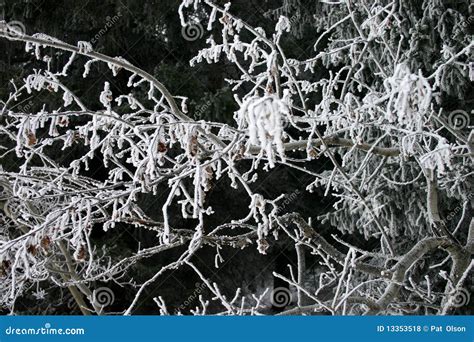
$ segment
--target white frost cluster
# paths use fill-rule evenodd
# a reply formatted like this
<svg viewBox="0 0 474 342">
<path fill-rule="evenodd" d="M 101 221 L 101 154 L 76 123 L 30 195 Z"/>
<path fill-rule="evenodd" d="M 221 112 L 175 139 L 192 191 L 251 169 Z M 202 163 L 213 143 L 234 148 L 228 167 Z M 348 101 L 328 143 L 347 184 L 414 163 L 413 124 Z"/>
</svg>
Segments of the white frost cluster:
<svg viewBox="0 0 474 342">
<path fill-rule="evenodd" d="M 105 82 L 104 84 L 104 88 L 100 95 L 100 101 L 107 110 L 107 112 L 111 112 L 112 93 L 110 89 L 110 85 L 109 82 Z"/>
<path fill-rule="evenodd" d="M 429 152 L 420 158 L 421 163 L 426 169 L 433 170 L 437 170 L 438 174 L 442 175 L 446 173 L 446 167 L 451 168 L 451 161 L 452 157 L 451 146 L 444 137 L 439 139 L 438 144 L 434 150 Z"/>
<path fill-rule="evenodd" d="M 386 118 L 391 122 L 397 122 L 403 127 L 415 131 L 422 131 L 424 115 L 428 112 L 432 100 L 431 87 L 427 80 L 420 74 L 413 74 L 407 65 L 402 63 L 396 66 L 393 76 L 389 77 L 384 83 L 386 89 L 390 96 L 387 106 Z"/>
<path fill-rule="evenodd" d="M 283 124 L 284 120 L 289 116 L 290 112 L 288 105 L 282 100 L 275 95 L 267 95 L 263 97 L 252 96 L 244 102 L 237 114 L 237 119 L 240 126 L 245 126 L 248 131 L 250 144 L 256 145 L 260 146 L 261 150 L 265 152 L 268 159 L 269 167 L 275 167 L 275 156 L 274 147 L 282 160 L 285 160 L 285 152 L 283 144 L 284 129 Z"/>
<path fill-rule="evenodd" d="M 111 58 L 94 52 L 89 42 L 79 42 L 74 50 L 57 39 L 38 33 L 25 49 L 44 66 L 34 70 L 19 83 L 12 79 L 9 98 L 1 99 L 0 155 L 15 158 L 16 166 L 0 172 L 0 305 L 15 314 L 15 301 L 25 294 L 39 299 L 58 293 L 53 287 L 77 289 L 86 302 L 76 304 L 91 313 L 103 314 L 89 295 L 98 281 L 139 288 L 124 315 L 131 314 L 147 286 L 155 283 L 164 271 L 185 267 L 195 271 L 217 305 L 225 309 L 218 314 L 254 315 L 266 312 L 262 299 L 270 287 L 257 287 L 251 297 L 237 289 L 234 299 L 213 283 L 193 264 L 196 252 L 204 246 L 216 249 L 215 268 L 226 262 L 227 247 L 238 249 L 256 246 L 262 255 L 283 244 L 297 251 L 297 267 L 290 265 L 290 279 L 281 279 L 297 290 L 298 308 L 304 314 L 327 312 L 331 314 L 403 314 L 419 312 L 427 299 L 426 313 L 436 313 L 432 303 L 443 303 L 450 293 L 434 296 L 432 290 L 450 285 L 461 286 L 470 269 L 461 270 L 461 280 L 441 283 L 432 276 L 454 264 L 440 254 L 440 263 L 423 268 L 404 266 L 432 260 L 435 249 L 428 248 L 429 258 L 412 259 L 421 244 L 440 240 L 449 254 L 449 238 L 433 238 L 433 222 L 440 213 L 457 206 L 444 223 L 453 236 L 464 244 L 471 187 L 468 177 L 472 175 L 472 139 L 467 108 L 444 108 L 444 92 L 462 98 L 468 79 L 474 80 L 474 65 L 468 55 L 473 44 L 442 37 L 451 34 L 452 9 L 443 16 L 435 0 L 424 6 L 423 17 L 401 21 L 400 13 L 411 12 L 404 2 L 390 2 L 386 6 L 355 0 L 340 7 L 341 2 L 319 1 L 304 9 L 299 0 L 284 0 L 270 11 L 276 29 L 266 31 L 232 12 L 229 4 L 208 0 L 182 0 L 179 12 L 183 27 L 208 17 L 207 48 L 201 49 L 191 63 L 224 61 L 234 67 L 226 81 L 238 107 L 233 123 L 223 122 L 225 111 L 215 93 L 201 108 L 192 100 L 169 92 L 164 83 L 120 57 Z M 106 83 L 98 93 L 100 109 L 68 87 L 77 68 L 71 68 L 85 59 L 83 77 L 88 77 L 92 63 L 105 63 L 114 75 L 128 76 L 126 93 Z M 138 246 L 129 256 L 110 254 L 114 239 L 98 243 L 90 234 L 100 226 L 113 238 L 115 225 L 155 231 L 157 240 L 137 232 Z M 314 45 L 315 54 L 298 58 L 293 44 L 279 44 L 285 33 L 303 35 L 312 27 L 318 38 Z M 146 281 L 132 279 L 127 271 L 145 259 L 166 253 L 175 261 L 158 265 L 154 276 Z M 346 235 L 356 232 L 367 239 L 380 239 L 380 246 L 366 251 L 357 238 L 353 247 L 336 234 L 327 242 L 319 233 L 326 222 Z M 324 194 L 334 203 L 333 210 L 305 205 Z M 48 52 L 66 49 L 69 59 L 60 68 Z M 437 22 L 429 37 L 420 36 L 419 24 Z M 209 302 L 199 295 L 201 306 L 189 312 L 205 315 Z M 59 98 L 35 105 L 36 92 Z M 315 269 L 304 261 L 311 252 L 318 261 Z M 162 314 L 167 314 L 165 301 L 160 296 L 156 301 Z M 300 182 L 278 185 L 288 174 Z M 317 186 L 322 192 L 303 198 L 299 190 L 313 192 Z M 261 175 L 279 164 L 272 178 Z M 206 112 L 219 112 L 213 122 Z M 405 303 L 417 302 L 412 311 Z M 291 195 L 283 192 L 297 186 Z M 453 251 L 462 248 L 453 242 Z M 314 270 L 318 277 L 308 277 Z M 317 209 L 326 210 L 320 217 Z"/>
</svg>

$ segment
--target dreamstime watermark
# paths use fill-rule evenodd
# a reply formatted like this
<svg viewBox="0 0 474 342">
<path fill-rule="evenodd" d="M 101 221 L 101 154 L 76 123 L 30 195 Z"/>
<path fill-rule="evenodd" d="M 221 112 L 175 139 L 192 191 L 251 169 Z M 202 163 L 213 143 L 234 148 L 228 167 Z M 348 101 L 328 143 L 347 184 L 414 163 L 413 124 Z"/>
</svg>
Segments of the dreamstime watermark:
<svg viewBox="0 0 474 342">
<path fill-rule="evenodd" d="M 6 35 L 7 38 L 20 38 L 25 35 L 26 31 L 26 29 L 23 23 L 19 21 L 12 21 L 8 22 L 4 21 L 0 21 L 0 32 Z"/>
<path fill-rule="evenodd" d="M 456 26 L 452 33 L 452 38 L 453 38 L 457 35 L 463 33 L 463 31 L 465 31 L 469 30 L 469 26 L 470 26 L 474 25 L 474 16 L 470 16 L 465 20 L 464 20 L 459 24 L 461 25 L 456 25 Z"/>
<path fill-rule="evenodd" d="M 207 284 L 198 282 L 196 283 L 195 284 L 195 289 L 191 295 L 187 297 L 185 301 L 177 308 L 177 311 L 179 311 L 183 310 L 191 304 L 195 299 L 199 297 L 199 295 L 203 292 L 206 287 L 206 285 Z"/>
<path fill-rule="evenodd" d="M 197 107 L 197 108 L 193 115 L 195 119 L 201 119 L 204 114 L 210 109 L 212 105 L 212 100 L 213 102 L 214 98 L 212 98 L 208 100 L 203 104 Z"/>
<path fill-rule="evenodd" d="M 52 328 L 50 323 L 45 323 L 44 327 L 34 328 L 17 328 L 9 326 L 9 327 L 5 329 L 5 333 L 7 336 L 12 335 L 85 335 L 85 329 L 81 328 Z"/>
<path fill-rule="evenodd" d="M 470 115 L 467 111 L 459 109 L 457 110 L 451 111 L 448 117 L 448 123 L 450 127 L 456 130 L 464 129 L 470 125 L 470 116 L 474 115 L 474 110 L 471 110 Z"/>
<path fill-rule="evenodd" d="M 276 212 L 278 215 L 282 214 L 282 213 L 286 207 L 296 200 L 301 193 L 298 189 L 284 197 L 283 201 L 280 203 L 279 204 Z"/>
<path fill-rule="evenodd" d="M 34 104 L 31 100 L 26 103 L 21 103 L 11 109 L 14 111 L 17 111 L 23 113 L 28 113 L 31 111 Z"/>
<path fill-rule="evenodd" d="M 268 13 L 263 15 L 267 18 L 274 20 L 278 20 L 283 12 L 288 18 L 289 24 L 290 22 L 291 29 L 289 34 L 293 36 L 298 39 L 301 39 L 303 36 L 305 26 L 312 27 L 317 27 L 317 21 L 315 21 L 312 15 L 298 11 L 293 14 L 286 12 L 283 7 L 275 9 L 273 14 Z"/>
<path fill-rule="evenodd" d="M 272 306 L 276 307 L 281 308 L 288 306 L 292 301 L 292 295 L 291 291 L 287 288 L 283 287 L 276 287 L 271 293 L 271 302 Z"/>
<path fill-rule="evenodd" d="M 102 37 L 119 21 L 122 16 L 121 12 L 119 11 L 116 15 L 112 16 L 107 16 L 106 19 L 105 25 L 98 31 L 90 41 L 91 44 L 94 44 Z"/>
<path fill-rule="evenodd" d="M 93 304 L 98 305 L 102 307 L 105 307 L 113 304 L 115 300 L 115 296 L 113 291 L 110 288 L 106 287 L 100 287 L 96 289 L 93 292 L 92 300 Z"/>
<path fill-rule="evenodd" d="M 291 26 L 294 27 L 294 26 L 311 25 L 312 27 L 316 27 L 316 25 L 313 17 L 309 15 L 305 15 L 297 12 L 297 13 L 290 17 L 289 20 Z M 299 36 L 302 33 L 298 33 Z"/>
<path fill-rule="evenodd" d="M 197 105 L 194 111 L 193 116 L 196 120 L 206 119 L 209 120 L 212 118 L 214 113 L 210 112 L 213 106 L 213 103 L 215 107 L 215 105 L 218 101 L 220 96 L 223 95 L 225 91 L 221 90 L 217 90 L 215 93 L 204 96 L 206 97 L 202 100 L 205 100 L 204 103 L 200 104 Z"/>
<path fill-rule="evenodd" d="M 463 210 L 463 205 L 457 205 L 454 209 L 449 212 L 444 220 L 441 221 L 441 224 L 445 226 L 447 225 L 447 223 L 451 221 L 455 216 Z M 474 195 L 473 193 L 469 193 L 467 196 L 467 197 L 464 202 L 467 201 L 471 201 Z"/>
<path fill-rule="evenodd" d="M 188 41 L 195 41 L 203 37 L 204 31 L 203 26 L 198 22 L 190 22 L 183 26 L 181 32 L 183 38 Z"/>
</svg>

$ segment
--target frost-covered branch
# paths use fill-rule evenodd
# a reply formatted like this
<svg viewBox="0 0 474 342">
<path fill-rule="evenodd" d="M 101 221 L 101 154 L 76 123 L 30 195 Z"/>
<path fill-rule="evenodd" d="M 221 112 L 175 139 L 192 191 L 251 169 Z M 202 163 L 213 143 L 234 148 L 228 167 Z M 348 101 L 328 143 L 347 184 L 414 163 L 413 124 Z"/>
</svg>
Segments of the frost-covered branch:
<svg viewBox="0 0 474 342">
<path fill-rule="evenodd" d="M 265 12 L 268 22 L 259 26 L 243 20 L 230 3 L 222 6 L 211 0 L 182 0 L 178 14 L 183 28 L 201 18 L 209 33 L 190 65 L 223 63 L 233 69 L 226 77 L 236 111 L 225 114 L 234 121 L 195 120 L 195 109 L 188 110 L 189 99 L 171 93 L 159 77 L 121 58 L 98 53 L 89 42 L 67 43 L 41 33 L 29 35 L 2 29 L 0 36 L 11 44 L 23 44 L 36 68 L 25 68 L 24 78 L 11 80 L 8 96 L 0 102 L 0 226 L 0 304 L 15 314 L 17 300 L 34 293 L 41 297 L 40 284 L 53 289 L 68 289 L 83 314 L 109 314 L 96 298 L 99 283 L 114 284 L 132 293 L 130 302 L 118 312 L 129 315 L 138 311 L 142 301 L 150 301 L 160 314 L 171 314 L 170 303 L 162 293 L 148 299 L 147 290 L 176 269 L 191 273 L 199 279 L 198 305 L 192 308 L 179 307 L 177 313 L 242 315 L 267 313 L 279 306 L 270 298 L 281 281 L 289 301 L 281 314 L 361 314 L 448 313 L 453 310 L 455 293 L 468 283 L 474 246 L 472 191 L 472 136 L 468 91 L 474 76 L 471 41 L 459 28 L 466 19 L 459 6 L 434 2 L 386 1 L 316 2 L 304 9 L 300 1 L 282 0 L 282 6 Z M 255 250 L 259 255 L 276 254 L 283 248 L 292 252 L 297 264 L 288 266 L 289 276 L 273 269 L 271 282 L 251 290 L 218 283 L 216 275 L 228 257 L 225 251 Z M 111 76 L 88 98 L 72 82 L 73 76 L 87 78 L 95 72 L 94 63 L 106 65 Z M 123 228 L 137 241 L 128 255 L 111 252 Z M 300 60 L 292 48 L 302 34 L 314 40 L 314 51 Z M 147 277 L 133 277 L 137 268 L 156 261 Z M 212 249 L 214 264 L 204 268 L 199 255 Z M 126 92 L 113 84 L 119 74 L 126 80 Z M 298 179 L 280 191 L 286 179 L 281 173 Z M 64 63 L 50 63 L 55 55 L 68 57 Z M 219 193 L 228 196 L 237 203 L 222 203 Z M 331 203 L 321 212 L 316 209 L 321 201 Z M 108 237 L 105 242 L 94 237 L 97 232 Z M 308 14 L 306 20 L 294 20 L 302 13 Z M 39 101 L 41 94 L 48 94 L 49 101 Z M 27 98 L 32 105 L 19 106 Z"/>
</svg>

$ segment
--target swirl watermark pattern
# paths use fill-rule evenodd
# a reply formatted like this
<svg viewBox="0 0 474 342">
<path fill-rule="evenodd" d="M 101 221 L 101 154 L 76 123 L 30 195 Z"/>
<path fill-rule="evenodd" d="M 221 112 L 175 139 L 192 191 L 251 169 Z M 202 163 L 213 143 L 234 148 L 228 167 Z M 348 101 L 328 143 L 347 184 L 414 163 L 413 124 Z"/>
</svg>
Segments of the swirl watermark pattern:
<svg viewBox="0 0 474 342">
<path fill-rule="evenodd" d="M 271 294 L 271 304 L 275 307 L 282 308 L 288 306 L 292 301 L 292 295 L 289 289 L 284 287 L 278 287 L 274 289 L 273 290 Z"/>
<path fill-rule="evenodd" d="M 291 125 L 291 123 L 288 117 L 283 117 L 281 120 L 281 125 L 283 129 L 284 130 L 288 129 Z"/>
<path fill-rule="evenodd" d="M 93 297 L 92 299 L 93 303 L 102 307 L 105 307 L 113 304 L 115 300 L 115 296 L 113 292 L 110 288 L 105 287 L 101 287 L 96 289 L 93 291 Z"/>
<path fill-rule="evenodd" d="M 448 123 L 450 127 L 456 130 L 459 130 L 467 127 L 470 123 L 470 117 L 469 113 L 463 110 L 459 109 L 460 110 L 455 110 L 450 113 L 448 117 Z M 471 114 L 473 114 L 472 111 Z"/>
<path fill-rule="evenodd" d="M 182 27 L 181 33 L 184 39 L 188 41 L 195 41 L 201 38 L 202 38 L 204 31 L 203 27 L 200 23 L 196 22 L 191 22 Z"/>
<path fill-rule="evenodd" d="M 11 22 L 0 21 L 0 32 L 4 33 L 5 34 L 7 38 L 17 38 L 21 37 L 26 33 L 26 29 L 23 23 L 19 21 L 9 21 Z"/>
<path fill-rule="evenodd" d="M 452 305 L 457 308 L 462 307 L 470 303 L 470 294 L 468 290 L 463 288 L 459 288 L 461 289 L 456 289 L 456 290 L 452 296 Z"/>
<path fill-rule="evenodd" d="M 185 206 L 185 211 L 187 215 L 192 217 L 194 214 L 194 206 L 190 203 L 188 202 Z"/>
</svg>

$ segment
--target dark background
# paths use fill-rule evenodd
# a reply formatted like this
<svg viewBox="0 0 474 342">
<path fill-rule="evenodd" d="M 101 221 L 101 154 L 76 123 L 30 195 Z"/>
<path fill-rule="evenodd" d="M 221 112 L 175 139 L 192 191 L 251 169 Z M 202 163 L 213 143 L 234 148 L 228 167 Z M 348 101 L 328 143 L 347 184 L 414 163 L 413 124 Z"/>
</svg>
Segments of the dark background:
<svg viewBox="0 0 474 342">
<path fill-rule="evenodd" d="M 122 56 L 133 64 L 152 74 L 168 88 L 173 95 L 187 96 L 190 115 L 197 119 L 232 123 L 232 115 L 237 108 L 224 78 L 239 78 L 240 74 L 233 65 L 222 59 L 219 63 L 210 65 L 202 63 L 190 68 L 189 61 L 205 44 L 209 32 L 205 31 L 202 38 L 195 41 L 184 40 L 178 14 L 179 1 L 133 0 L 69 1 L 35 0 L 8 1 L 0 2 L 0 14 L 6 22 L 17 21 L 23 23 L 28 34 L 42 32 L 71 44 L 99 37 L 93 44 L 95 50 L 111 56 Z M 214 266 L 215 249 L 205 247 L 197 253 L 195 262 L 210 280 L 219 283 L 227 296 L 232 298 L 236 288 L 241 287 L 245 293 L 258 292 L 262 287 L 284 286 L 272 277 L 273 270 L 288 276 L 288 264 L 294 265 L 296 257 L 291 245 L 282 237 L 274 242 L 267 255 L 259 254 L 254 244 L 243 250 L 225 249 L 221 252 L 226 262 L 217 270 Z M 267 173 L 262 171 L 254 189 L 269 199 L 284 193 L 290 198 L 281 213 L 296 211 L 316 222 L 316 216 L 331 210 L 332 199 L 323 197 L 321 190 L 310 193 L 303 190 L 314 180 L 295 171 L 280 166 Z M 166 274 L 146 290 L 134 312 L 136 314 L 157 314 L 158 310 L 151 297 L 163 296 L 171 313 L 189 299 L 196 291 L 196 283 L 201 280 L 189 269 L 180 269 Z M 85 80 L 82 76 L 84 59 L 78 58 L 70 69 L 67 86 L 92 108 L 100 108 L 98 97 L 105 81 L 110 82 L 114 94 L 129 93 L 126 85 L 129 74 L 121 73 L 115 78 L 105 63 L 93 63 L 90 74 Z M 136 251 L 140 241 L 142 248 L 156 245 L 155 232 L 135 229 L 119 223 L 114 230 L 104 233 L 101 227 L 94 227 L 92 239 L 99 246 L 107 246 L 108 254 L 117 260 Z M 222 179 L 214 183 L 209 196 L 209 203 L 217 214 L 206 219 L 206 230 L 233 219 L 243 218 L 248 212 L 248 197 L 240 190 L 230 190 L 228 179 Z M 24 44 L 1 39 L 0 44 L 0 99 L 4 99 L 11 90 L 10 79 L 21 79 L 40 66 L 33 56 L 24 52 Z M 79 314 L 66 289 L 46 288 L 48 295 L 42 302 L 28 296 L 17 302 L 17 312 L 27 314 Z M 267 13 L 280 6 L 282 1 L 232 0 L 232 12 L 254 26 L 262 26 L 268 33 L 273 31 L 276 22 Z M 285 35 L 282 44 L 289 57 L 302 59 L 314 56 L 313 45 L 317 38 L 315 30 L 302 24 L 303 29 L 299 35 Z M 175 259 L 183 250 L 177 250 L 164 253 L 135 265 L 127 275 L 138 284 L 147 280 L 164 265 Z M 106 310 L 119 313 L 130 304 L 136 291 L 133 287 L 96 283 L 91 288 L 107 286 L 114 292 L 115 302 Z M 167 194 L 164 187 L 158 196 L 143 195 L 138 202 L 144 211 L 154 219 L 160 220 L 161 208 Z M 45 91 L 23 98 L 19 105 L 32 111 L 39 110 L 42 104 L 59 104 L 58 99 Z M 87 176 L 102 180 L 106 177 L 100 155 L 96 155 Z M 370 251 L 379 241 L 365 240 L 356 234 L 344 239 Z M 308 18 L 315 1 L 303 0 L 299 8 L 290 9 L 301 18 Z M 67 62 L 69 55 L 50 50 L 53 69 L 60 69 Z M 60 151 L 53 151 L 58 161 L 67 164 L 83 152 L 79 147 L 66 156 Z M 331 166 L 328 160 L 321 158 L 309 163 L 308 168 L 319 172 Z M 197 222 L 177 217 L 171 223 L 175 227 L 192 229 Z M 13 156 L 5 156 L 0 163 L 5 170 L 15 170 L 17 165 Z M 316 224 L 318 231 L 330 240 L 336 228 Z M 307 269 L 317 271 L 318 259 L 307 254 Z M 301 75 L 307 79 L 315 78 L 329 72 L 321 67 L 312 75 Z M 445 92 L 443 102 L 459 104 L 460 100 Z M 182 311 L 187 313 L 198 304 L 195 298 Z M 471 101 L 472 92 L 466 91 L 469 95 L 461 101 Z M 239 166 L 245 171 L 249 167 L 243 161 Z M 203 27 L 207 24 L 202 13 Z M 204 289 L 203 297 L 210 297 Z"/>
<path fill-rule="evenodd" d="M 71 44 L 98 38 L 93 44 L 95 50 L 111 56 L 121 56 L 156 77 L 175 95 L 188 97 L 189 114 L 195 118 L 230 123 L 236 107 L 224 77 L 240 77 L 234 66 L 224 60 L 216 64 L 201 63 L 192 68 L 189 62 L 206 43 L 207 31 L 196 42 L 183 39 L 178 13 L 179 1 L 66 1 L 26 0 L 22 1 L 6 1 L 0 10 L 6 22 L 19 21 L 25 26 L 27 34 L 44 33 Z M 267 255 L 258 254 L 255 244 L 243 250 L 225 249 L 221 252 L 226 262 L 217 270 L 214 266 L 215 250 L 205 246 L 198 254 L 195 262 L 209 278 L 222 285 L 228 297 L 232 297 L 239 286 L 248 294 L 264 287 L 285 285 L 273 280 L 272 271 L 277 271 L 288 276 L 288 263 L 295 265 L 296 256 L 294 250 L 288 248 L 284 237 L 274 242 Z M 332 202 L 323 198 L 319 192 L 311 194 L 303 190 L 313 180 L 297 172 L 278 167 L 269 173 L 262 172 L 255 188 L 266 197 L 273 198 L 284 192 L 290 198 L 281 213 L 297 210 L 314 219 L 328 209 Z M 98 94 L 102 90 L 104 81 L 109 81 L 114 94 L 130 92 L 126 85 L 129 74 L 121 73 L 115 78 L 105 63 L 93 63 L 87 80 L 82 77 L 83 60 L 77 58 L 70 70 L 67 86 L 92 108 L 99 107 Z M 179 270 L 167 274 L 147 289 L 134 314 L 157 314 L 157 308 L 151 299 L 159 295 L 164 298 L 171 312 L 196 292 L 196 283 L 200 281 L 191 270 Z M 118 259 L 136 251 L 139 240 L 142 248 L 158 243 L 154 233 L 118 224 L 112 232 L 104 233 L 100 227 L 94 227 L 93 240 L 98 246 L 105 245 L 112 256 Z M 0 98 L 5 98 L 10 90 L 9 79 L 23 79 L 36 67 L 41 67 L 32 55 L 25 53 L 23 43 L 0 40 Z M 214 184 L 210 194 L 210 204 L 219 215 L 214 215 L 206 221 L 209 229 L 230 220 L 246 216 L 248 209 L 247 196 L 239 191 L 230 191 L 228 180 L 222 179 Z M 67 290 L 49 289 L 45 300 L 39 301 L 27 296 L 16 304 L 17 311 L 25 313 L 75 314 L 79 313 Z M 275 23 L 268 15 L 268 10 L 282 5 L 277 1 L 232 1 L 233 11 L 251 24 L 264 27 L 269 32 L 273 31 Z M 131 271 L 129 276 L 138 283 L 146 281 L 162 266 L 178 257 L 181 250 L 166 253 L 138 264 Z M 295 58 L 309 58 L 315 38 L 309 31 L 298 37 L 292 36 L 283 43 Z M 120 311 L 128 306 L 136 290 L 129 286 L 122 287 L 106 284 L 114 291 L 115 301 L 107 310 Z M 159 220 L 166 193 L 164 188 L 161 196 L 143 196 L 140 200 L 141 207 L 152 217 Z M 19 105 L 32 111 L 39 110 L 43 103 L 54 104 L 59 100 L 44 91 L 21 100 Z M 100 180 L 106 177 L 100 156 L 96 156 L 87 175 Z M 53 69 L 60 69 L 67 61 L 70 55 L 46 50 L 52 58 Z M 67 156 L 57 151 L 57 161 L 67 164 L 83 151 L 78 148 Z M 8 156 L 0 161 L 5 170 L 14 170 L 17 166 L 13 156 Z M 193 229 L 196 221 L 177 219 L 172 223 L 177 227 Z M 329 166 L 328 160 L 319 160 L 311 167 L 319 171 Z M 198 304 L 194 298 L 184 309 L 183 314 Z M 318 261 L 309 259 L 309 266 Z M 106 285 L 97 283 L 92 288 Z M 308 10 L 312 4 L 308 1 Z"/>
</svg>

